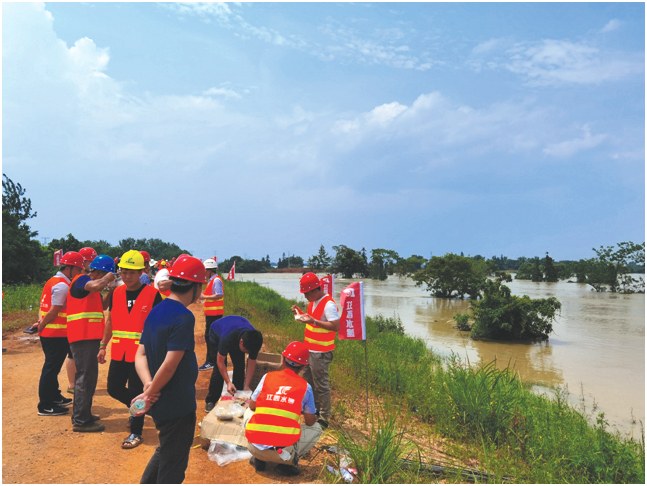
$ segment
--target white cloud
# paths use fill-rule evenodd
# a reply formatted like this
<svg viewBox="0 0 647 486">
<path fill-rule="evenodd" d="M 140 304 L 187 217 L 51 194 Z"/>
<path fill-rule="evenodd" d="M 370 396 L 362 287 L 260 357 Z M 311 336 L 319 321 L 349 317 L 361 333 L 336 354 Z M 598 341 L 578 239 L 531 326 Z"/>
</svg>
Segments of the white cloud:
<svg viewBox="0 0 647 486">
<path fill-rule="evenodd" d="M 612 19 L 602 28 L 600 32 L 603 33 L 607 33 L 612 32 L 617 30 L 621 27 L 622 23 L 617 19 Z"/>
<path fill-rule="evenodd" d="M 607 138 L 607 134 L 592 134 L 588 126 L 584 126 L 581 130 L 582 132 L 581 136 L 572 139 L 550 144 L 545 147 L 543 151 L 546 154 L 555 157 L 562 158 L 571 157 L 579 152 L 592 149 L 603 143 Z"/>
<path fill-rule="evenodd" d="M 536 42 L 514 42 L 497 39 L 492 39 L 475 46 L 467 65 L 478 71 L 483 69 L 506 70 L 522 77 L 527 84 L 537 86 L 552 86 L 564 84 L 599 84 L 643 75 L 644 69 L 644 62 L 641 54 L 609 51 L 583 41 L 573 42 L 568 40 L 546 39 Z"/>
<path fill-rule="evenodd" d="M 234 90 L 227 88 L 217 87 L 213 87 L 204 91 L 202 95 L 208 96 L 219 97 L 231 99 L 240 99 L 243 97 L 239 93 Z"/>
</svg>

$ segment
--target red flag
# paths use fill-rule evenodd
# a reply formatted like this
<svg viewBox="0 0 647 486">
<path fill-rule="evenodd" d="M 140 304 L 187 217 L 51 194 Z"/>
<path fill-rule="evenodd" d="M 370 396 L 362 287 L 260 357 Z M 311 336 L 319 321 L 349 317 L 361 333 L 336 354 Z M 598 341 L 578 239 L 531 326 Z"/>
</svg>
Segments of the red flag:
<svg viewBox="0 0 647 486">
<path fill-rule="evenodd" d="M 333 287 L 334 277 L 332 274 L 328 274 L 320 279 L 320 280 L 322 284 L 322 289 L 324 293 L 330 295 L 328 296 L 333 297 Z"/>
<path fill-rule="evenodd" d="M 340 320 L 339 335 L 339 339 L 356 340 L 366 340 L 366 331 L 364 307 L 363 282 L 354 282 L 345 288 L 341 293 L 341 303 L 342 312 Z"/>
<path fill-rule="evenodd" d="M 60 266 L 60 262 L 63 254 L 63 250 L 62 249 L 58 249 L 60 250 L 55 251 L 53 255 L 53 265 L 56 266 Z"/>
<path fill-rule="evenodd" d="M 234 280 L 235 278 L 235 260 L 228 274 L 227 279 L 228 280 Z"/>
</svg>

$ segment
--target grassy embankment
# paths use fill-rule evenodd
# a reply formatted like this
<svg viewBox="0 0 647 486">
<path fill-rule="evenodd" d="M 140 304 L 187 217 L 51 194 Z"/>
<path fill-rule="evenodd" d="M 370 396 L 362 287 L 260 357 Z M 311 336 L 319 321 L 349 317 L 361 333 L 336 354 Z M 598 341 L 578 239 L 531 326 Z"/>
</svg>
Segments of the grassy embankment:
<svg viewBox="0 0 647 486">
<path fill-rule="evenodd" d="M 478 469 L 487 472 L 479 481 L 533 483 L 644 483 L 644 437 L 638 442 L 610 433 L 603 415 L 598 415 L 593 426 L 580 412 L 571 408 L 560 394 L 553 400 L 535 394 L 510 370 L 500 371 L 493 366 L 467 367 L 457 360 L 442 360 L 427 349 L 424 342 L 392 331 L 398 327 L 395 321 L 379 317 L 367 319 L 368 382 L 371 396 L 380 398 L 381 408 L 369 411 L 369 440 L 364 441 L 344 435 L 342 442 L 351 452 L 365 482 L 429 482 L 429 470 L 416 468 L 416 452 L 407 439 L 417 442 L 423 453 L 426 446 L 420 430 L 411 430 L 414 423 L 428 424 L 433 430 L 449 440 L 443 446 L 455 454 L 477 459 Z M 304 327 L 294 321 L 290 308 L 291 303 L 273 291 L 250 282 L 227 282 L 226 313 L 246 316 L 264 335 L 268 350 L 279 352 L 289 341 L 302 339 Z M 350 410 L 365 410 L 364 393 L 366 382 L 364 345 L 358 342 L 342 341 L 337 344 L 331 372 L 336 397 L 335 404 L 334 414 L 347 416 Z M 35 310 L 41 288 L 30 291 L 36 297 L 26 297 L 31 287 L 18 289 L 5 288 L 3 312 L 3 331 L 15 312 L 26 312 L 30 303 Z M 445 479 L 466 482 L 457 469 L 446 468 L 456 474 Z M 31 320 L 16 323 L 14 328 L 25 327 Z"/>
</svg>

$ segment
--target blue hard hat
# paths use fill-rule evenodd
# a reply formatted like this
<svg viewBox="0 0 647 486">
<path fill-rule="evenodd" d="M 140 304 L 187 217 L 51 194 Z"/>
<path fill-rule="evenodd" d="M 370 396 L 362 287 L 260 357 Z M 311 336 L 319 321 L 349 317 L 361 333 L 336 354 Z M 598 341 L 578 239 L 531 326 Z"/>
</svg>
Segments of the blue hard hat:
<svg viewBox="0 0 647 486">
<path fill-rule="evenodd" d="M 114 273 L 115 269 L 114 260 L 109 255 L 102 254 L 94 258 L 90 264 L 90 269 L 97 270 Z"/>
</svg>

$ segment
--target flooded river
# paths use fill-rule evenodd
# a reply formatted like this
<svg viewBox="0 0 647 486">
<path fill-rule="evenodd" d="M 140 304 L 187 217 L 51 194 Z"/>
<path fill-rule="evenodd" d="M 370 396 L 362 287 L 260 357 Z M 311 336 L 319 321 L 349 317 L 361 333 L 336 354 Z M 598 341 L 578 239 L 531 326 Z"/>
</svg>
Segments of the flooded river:
<svg viewBox="0 0 647 486">
<path fill-rule="evenodd" d="M 515 280 L 508 284 L 515 295 L 527 295 L 532 298 L 555 297 L 562 303 L 561 314 L 553 325 L 554 331 L 547 343 L 537 344 L 509 344 L 475 341 L 457 330 L 453 318 L 454 314 L 466 311 L 469 302 L 433 298 L 410 279 L 391 276 L 386 281 L 364 280 L 366 316 L 381 314 L 387 317 L 399 316 L 408 334 L 425 340 L 436 353 L 445 356 L 455 353 L 472 364 L 489 362 L 496 359 L 498 367 L 512 366 L 523 379 L 541 388 L 568 387 L 572 404 L 588 413 L 602 411 L 609 423 L 623 433 L 639 437 L 645 414 L 645 300 L 643 294 L 625 295 L 592 292 L 588 285 L 564 282 L 542 283 Z M 286 298 L 303 300 L 298 291 L 299 274 L 236 274 L 236 280 L 253 281 L 273 289 Z M 339 293 L 351 280 L 335 279 L 334 296 L 339 303 Z"/>
</svg>

